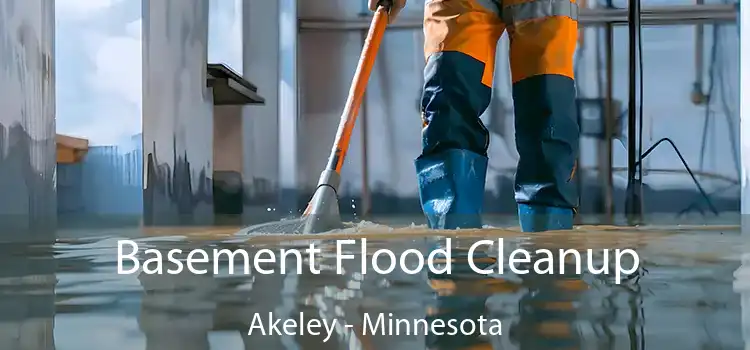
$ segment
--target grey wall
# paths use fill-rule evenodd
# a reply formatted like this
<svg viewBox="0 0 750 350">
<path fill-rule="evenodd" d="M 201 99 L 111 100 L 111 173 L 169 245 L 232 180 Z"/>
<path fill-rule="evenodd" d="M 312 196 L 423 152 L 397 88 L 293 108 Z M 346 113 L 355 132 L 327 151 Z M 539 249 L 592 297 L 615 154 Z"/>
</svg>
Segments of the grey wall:
<svg viewBox="0 0 750 350">
<path fill-rule="evenodd" d="M 0 241 L 47 241 L 52 239 L 56 218 L 55 168 L 56 161 L 55 128 L 54 35 L 54 0 L 5 0 L 0 8 Z"/>
<path fill-rule="evenodd" d="M 284 209 L 272 210 L 278 208 L 279 200 L 279 181 L 280 171 L 279 154 L 280 134 L 279 125 L 279 44 L 280 40 L 279 29 L 280 20 L 278 3 L 261 0 L 248 0 L 243 3 L 243 72 L 248 79 L 258 86 L 260 92 L 267 102 L 263 106 L 246 106 L 243 110 L 243 146 L 244 152 L 243 175 L 246 196 L 245 216 L 248 221 L 255 220 L 262 221 L 275 219 Z M 267 208 L 273 208 L 270 212 Z"/>
<path fill-rule="evenodd" d="M 213 118 L 214 135 L 213 156 L 213 181 L 214 211 L 218 214 L 237 215 L 243 212 L 243 201 L 244 197 L 242 172 L 243 168 L 243 123 L 242 106 L 215 106 Z"/>
<path fill-rule="evenodd" d="M 213 169 L 212 158 L 213 137 L 212 98 L 211 91 L 206 86 L 208 0 L 181 0 L 143 1 L 143 6 L 143 131 L 145 180 L 144 193 L 144 223 L 149 224 L 194 224 L 205 225 L 213 222 L 213 210 L 211 177 Z"/>
<path fill-rule="evenodd" d="M 243 168 L 242 139 L 242 127 L 243 123 L 241 111 L 241 106 L 214 106 L 213 122 L 214 141 L 213 150 L 213 167 L 214 171 L 229 171 L 241 173 Z"/>
</svg>

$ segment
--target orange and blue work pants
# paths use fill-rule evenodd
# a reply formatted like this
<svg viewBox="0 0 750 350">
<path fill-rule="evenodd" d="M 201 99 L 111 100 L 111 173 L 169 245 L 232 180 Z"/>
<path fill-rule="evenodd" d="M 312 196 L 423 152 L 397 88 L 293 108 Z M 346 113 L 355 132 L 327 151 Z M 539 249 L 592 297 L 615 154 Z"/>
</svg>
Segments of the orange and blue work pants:
<svg viewBox="0 0 750 350">
<path fill-rule="evenodd" d="M 423 143 L 421 159 L 451 149 L 465 150 L 486 157 L 489 145 L 490 135 L 480 118 L 490 103 L 497 45 L 501 36 L 507 31 L 510 41 L 510 63 L 514 104 L 516 145 L 519 156 L 515 181 L 515 201 L 520 204 L 576 209 L 577 195 L 572 178 L 575 171 L 579 140 L 574 75 L 574 54 L 578 40 L 577 7 L 575 0 L 426 0 L 424 26 L 426 63 L 424 88 L 421 102 L 423 115 Z"/>
</svg>

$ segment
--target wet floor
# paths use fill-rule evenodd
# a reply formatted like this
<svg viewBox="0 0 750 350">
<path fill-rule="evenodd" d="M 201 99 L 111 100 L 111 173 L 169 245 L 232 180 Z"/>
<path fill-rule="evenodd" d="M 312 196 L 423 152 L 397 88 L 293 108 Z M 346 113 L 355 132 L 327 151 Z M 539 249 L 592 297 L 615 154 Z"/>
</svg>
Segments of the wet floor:
<svg viewBox="0 0 750 350">
<path fill-rule="evenodd" d="M 187 232 L 138 230 L 105 232 L 102 237 L 63 238 L 52 247 L 3 247 L 0 256 L 0 350 L 25 349 L 96 350 L 385 349 L 744 349 L 742 318 L 750 317 L 741 303 L 743 285 L 750 284 L 750 276 L 743 278 L 740 267 L 744 249 L 738 227 L 657 227 L 637 229 L 583 227 L 571 232 L 552 232 L 529 235 L 513 230 L 475 230 L 446 236 L 427 232 L 421 227 L 393 228 L 364 224 L 353 230 L 331 235 L 236 237 L 227 229 Z M 235 258 L 232 275 L 228 259 L 197 264 L 208 271 L 200 275 L 184 269 L 178 274 L 118 274 L 117 241 L 127 237 L 139 244 L 139 265 L 157 253 L 144 251 L 150 248 L 163 253 L 164 271 L 171 268 L 166 253 L 172 249 L 226 249 L 246 251 L 252 258 L 259 250 L 306 249 L 311 243 L 322 250 L 312 259 L 287 256 L 284 274 L 279 273 L 280 263 L 259 263 L 261 269 L 276 269 L 276 273 L 260 274 L 253 263 L 247 275 L 240 255 Z M 431 273 L 427 267 L 417 274 L 407 274 L 398 267 L 392 273 L 376 274 L 371 267 L 373 252 L 385 247 L 398 255 L 412 248 L 426 256 L 445 247 L 450 238 L 451 260 L 435 253 L 433 262 L 437 270 L 450 263 L 452 274 Z M 508 267 L 508 254 L 520 248 L 533 253 L 538 250 L 576 249 L 581 252 L 582 273 L 575 272 L 576 259 L 554 260 L 554 268 L 565 267 L 563 274 L 515 273 Z M 606 265 L 614 272 L 614 249 L 632 249 L 638 253 L 639 267 L 616 284 L 616 276 L 589 273 L 588 256 L 596 269 Z M 337 272 L 336 241 L 345 238 L 367 238 L 366 273 L 362 273 L 361 245 L 341 246 L 354 259 L 342 260 Z M 473 253 L 475 267 L 496 271 L 486 276 L 473 272 L 467 258 L 468 248 L 483 238 L 497 243 L 493 247 L 482 246 Z M 308 327 L 282 329 L 282 335 L 270 335 L 269 317 L 282 323 L 289 318 Z M 534 266 L 543 256 L 534 253 L 529 260 L 516 265 L 517 270 Z M 425 333 L 420 327 L 442 323 L 445 327 Z M 403 266 L 411 266 L 420 259 L 411 253 Z M 387 322 L 393 321 L 400 334 L 389 333 Z M 622 265 L 631 266 L 632 261 L 623 258 Z M 601 249 L 611 249 L 606 259 Z M 452 321 L 457 332 L 450 336 Z M 377 324 L 381 314 L 383 329 Z"/>
</svg>

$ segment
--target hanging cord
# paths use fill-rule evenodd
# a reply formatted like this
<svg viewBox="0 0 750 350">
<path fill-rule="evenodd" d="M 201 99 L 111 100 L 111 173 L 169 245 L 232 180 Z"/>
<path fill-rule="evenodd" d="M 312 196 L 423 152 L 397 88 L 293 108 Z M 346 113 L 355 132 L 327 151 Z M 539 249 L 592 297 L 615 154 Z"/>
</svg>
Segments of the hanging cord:
<svg viewBox="0 0 750 350">
<path fill-rule="evenodd" d="M 720 104 L 721 109 L 727 122 L 732 158 L 734 164 L 735 172 L 739 179 L 740 173 L 740 166 L 738 158 L 739 153 L 736 136 L 734 132 L 733 124 L 735 119 L 734 114 L 729 106 L 728 97 L 728 93 L 731 89 L 726 79 L 724 66 L 718 58 L 719 47 L 722 37 L 720 34 L 720 28 L 718 24 L 714 24 L 712 37 L 711 60 L 709 67 L 709 83 L 708 92 L 706 95 L 705 117 L 700 156 L 700 168 L 703 169 L 704 160 L 707 144 L 707 137 L 709 125 L 709 119 L 712 115 L 711 110 L 711 102 L 716 101 Z M 697 206 L 694 200 L 684 209 L 679 213 L 686 213 L 692 210 L 700 210 Z M 720 93 L 717 100 L 712 99 L 718 84 Z M 734 181 L 726 189 L 732 188 L 739 185 L 739 181 Z M 710 195 L 717 194 L 725 191 L 725 189 L 709 194 Z M 725 0 L 724 3 L 737 3 Z"/>
<path fill-rule="evenodd" d="M 719 43 L 721 39 L 719 32 L 719 25 L 715 24 L 713 29 L 711 55 L 711 62 L 709 68 L 709 84 L 708 91 L 706 95 L 705 117 L 700 156 L 700 169 L 703 169 L 704 159 L 707 146 L 707 139 L 709 119 L 712 115 L 711 110 L 711 103 L 717 101 L 728 123 L 729 139 L 735 171 L 739 177 L 740 171 L 740 165 L 737 156 L 739 153 L 737 142 L 732 126 L 735 118 L 727 100 L 727 92 L 729 89 L 726 82 L 722 63 L 718 60 Z M 714 101 L 713 97 L 718 84 L 720 89 L 719 99 Z"/>
<path fill-rule="evenodd" d="M 708 90 L 704 95 L 703 93 L 705 106 L 704 111 L 704 121 L 700 154 L 699 169 L 703 170 L 704 168 L 705 153 L 708 140 L 708 130 L 710 126 L 712 97 L 715 91 L 716 85 L 716 73 L 718 49 L 718 32 L 715 25 L 713 28 L 712 37 L 713 42 L 711 48 L 709 70 L 709 81 Z"/>
</svg>

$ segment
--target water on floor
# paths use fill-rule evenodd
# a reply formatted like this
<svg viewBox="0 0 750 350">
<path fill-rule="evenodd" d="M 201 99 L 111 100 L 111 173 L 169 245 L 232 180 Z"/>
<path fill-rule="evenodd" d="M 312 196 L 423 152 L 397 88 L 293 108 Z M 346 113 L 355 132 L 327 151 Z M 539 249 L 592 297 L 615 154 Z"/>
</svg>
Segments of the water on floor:
<svg viewBox="0 0 750 350">
<path fill-rule="evenodd" d="M 117 350 L 368 349 L 740 349 L 745 348 L 742 319 L 749 316 L 742 285 L 749 284 L 740 267 L 744 250 L 738 226 L 644 228 L 582 227 L 570 232 L 552 232 L 529 235 L 513 230 L 489 229 L 439 234 L 414 225 L 396 229 L 362 222 L 349 231 L 315 236 L 237 236 L 229 229 L 130 231 L 106 232 L 104 237 L 62 238 L 52 247 L 3 247 L 0 253 L 0 349 Z M 139 244 L 138 262 L 141 266 L 158 251 L 163 254 L 163 269 L 174 269 L 167 257 L 168 250 L 217 249 L 245 250 L 251 258 L 260 250 L 303 249 L 313 244 L 322 250 L 312 260 L 288 255 L 282 273 L 280 263 L 250 263 L 250 273 L 246 275 L 241 255 L 235 256 L 232 275 L 228 260 L 194 265 L 207 270 L 205 274 L 192 273 L 185 268 L 177 274 L 118 274 L 117 240 L 128 238 Z M 413 248 L 425 256 L 449 244 L 451 248 L 451 275 L 430 273 L 428 268 L 410 275 L 397 268 L 393 273 L 377 274 L 371 266 L 374 251 L 387 247 L 397 255 Z M 508 255 L 518 247 L 533 253 L 538 249 L 578 249 L 581 253 L 582 273 L 575 272 L 575 259 L 564 259 L 563 274 L 515 273 L 508 266 Z M 587 255 L 593 257 L 594 268 L 615 267 L 615 249 L 632 249 L 638 253 L 639 269 L 619 276 L 590 274 Z M 337 239 L 367 237 L 364 274 L 360 245 L 342 246 L 354 259 L 342 260 L 339 272 L 335 255 Z M 483 238 L 497 243 L 474 251 L 476 267 L 493 269 L 493 274 L 480 275 L 471 270 L 466 257 L 470 246 Z M 269 318 L 279 321 L 280 334 L 270 334 Z M 516 268 L 530 267 L 542 258 L 536 254 Z M 435 268 L 445 267 L 448 260 L 435 253 Z M 407 254 L 404 267 L 419 261 L 417 254 Z M 381 314 L 386 328 L 374 330 Z M 270 274 L 260 274 L 256 268 L 277 270 Z M 625 258 L 620 262 L 626 269 L 634 262 Z M 424 324 L 434 325 L 429 334 L 424 334 Z M 285 319 L 306 325 L 301 330 Z M 393 333 L 389 333 L 387 322 L 394 321 Z M 129 270 L 133 264 L 124 264 L 118 268 Z M 321 273 L 311 274 L 310 265 Z M 606 257 L 601 249 L 610 249 Z"/>
</svg>

